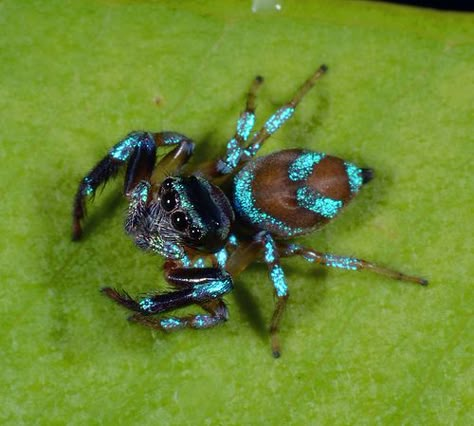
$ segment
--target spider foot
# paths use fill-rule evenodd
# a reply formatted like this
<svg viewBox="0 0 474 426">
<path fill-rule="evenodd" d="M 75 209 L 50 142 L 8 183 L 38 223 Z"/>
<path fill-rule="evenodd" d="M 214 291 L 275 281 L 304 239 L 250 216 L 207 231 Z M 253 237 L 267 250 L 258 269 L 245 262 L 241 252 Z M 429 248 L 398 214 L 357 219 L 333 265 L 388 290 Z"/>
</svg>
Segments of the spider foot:
<svg viewBox="0 0 474 426">
<path fill-rule="evenodd" d="M 130 310 L 138 312 L 142 312 L 143 310 L 138 302 L 133 299 L 127 292 L 123 291 L 119 291 L 115 289 L 109 287 L 105 287 L 101 289 L 102 293 L 120 305 L 125 307 Z"/>
</svg>

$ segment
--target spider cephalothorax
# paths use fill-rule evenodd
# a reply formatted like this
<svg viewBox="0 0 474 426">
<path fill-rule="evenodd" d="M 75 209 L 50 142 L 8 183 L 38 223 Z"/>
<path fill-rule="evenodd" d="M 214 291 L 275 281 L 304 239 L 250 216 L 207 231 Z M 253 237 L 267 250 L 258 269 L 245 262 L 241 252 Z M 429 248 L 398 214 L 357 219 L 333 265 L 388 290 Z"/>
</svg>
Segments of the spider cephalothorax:
<svg viewBox="0 0 474 426">
<path fill-rule="evenodd" d="M 205 253 L 214 253 L 222 249 L 228 238 L 234 218 L 234 212 L 228 199 L 220 189 L 203 178 L 194 176 L 184 177 L 177 176 L 167 178 L 161 185 L 156 194 L 149 194 L 150 185 L 144 182 L 139 183 L 131 195 L 132 202 L 130 206 L 125 228 L 127 232 L 133 235 L 138 246 L 144 249 L 149 249 L 169 258 L 180 259 L 184 256 L 184 247 L 192 248 Z"/>
<path fill-rule="evenodd" d="M 194 143 L 184 135 L 173 132 L 132 132 L 114 146 L 80 183 L 74 202 L 73 219 L 73 239 L 79 239 L 82 231 L 81 222 L 85 215 L 85 199 L 126 165 L 124 192 L 130 202 L 125 227 L 140 248 L 158 253 L 168 259 L 165 265 L 165 278 L 175 291 L 154 294 L 136 301 L 125 292 L 106 287 L 103 292 L 121 305 L 135 312 L 129 319 L 157 329 L 171 331 L 188 327 L 198 329 L 212 327 L 228 319 L 228 312 L 222 297 L 233 289 L 233 279 L 253 261 L 260 260 L 266 263 L 276 298 L 276 305 L 270 327 L 273 355 L 280 356 L 278 329 L 289 293 L 280 258 L 299 255 L 308 261 L 331 267 L 349 270 L 367 269 L 390 278 L 426 285 L 426 280 L 387 269 L 361 259 L 319 252 L 288 241 L 292 237 L 312 232 L 333 220 L 373 176 L 372 170 L 320 152 L 297 149 L 286 150 L 253 159 L 264 142 L 291 117 L 300 101 L 327 69 L 324 64 L 303 84 L 291 100 L 279 109 L 266 121 L 261 129 L 250 137 L 255 121 L 255 100 L 257 90 L 264 80 L 257 76 L 249 92 L 246 108 L 238 120 L 235 135 L 228 141 L 226 153 L 223 157 L 185 171 L 184 166 L 192 155 Z M 190 305 L 200 305 L 205 312 L 197 315 L 151 317 Z M 156 165 L 156 150 L 160 147 L 175 147 Z"/>
</svg>

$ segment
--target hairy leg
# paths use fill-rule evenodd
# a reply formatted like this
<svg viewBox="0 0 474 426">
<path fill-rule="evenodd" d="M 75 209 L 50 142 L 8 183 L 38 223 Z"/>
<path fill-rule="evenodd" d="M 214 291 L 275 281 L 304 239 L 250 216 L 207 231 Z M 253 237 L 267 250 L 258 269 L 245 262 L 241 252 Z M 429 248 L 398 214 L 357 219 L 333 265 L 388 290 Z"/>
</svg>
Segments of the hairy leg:
<svg viewBox="0 0 474 426">
<path fill-rule="evenodd" d="M 127 166 L 124 184 L 124 192 L 126 196 L 130 196 L 131 192 L 139 182 L 151 180 L 155 164 L 157 147 L 176 145 L 178 146 L 159 163 L 169 169 L 179 167 L 187 161 L 192 153 L 194 143 L 183 135 L 171 132 L 153 133 L 141 131 L 132 132 L 110 149 L 108 153 L 81 181 L 75 196 L 73 206 L 73 214 L 72 237 L 74 241 L 80 239 L 82 232 L 82 222 L 86 213 L 86 199 L 94 196 L 98 187 L 106 184 L 109 179 L 114 177 L 121 168 Z"/>
<path fill-rule="evenodd" d="M 247 160 L 254 156 L 263 145 L 266 140 L 289 120 L 293 115 L 297 106 L 303 98 L 321 77 L 327 72 L 327 65 L 321 65 L 303 84 L 289 102 L 280 108 L 265 122 L 263 126 L 255 135 L 245 149 L 244 152 L 243 160 Z"/>
<path fill-rule="evenodd" d="M 209 312 L 206 314 L 193 314 L 182 316 L 169 316 L 161 318 L 153 318 L 140 313 L 136 313 L 129 317 L 129 320 L 146 326 L 155 329 L 163 331 L 177 331 L 185 328 L 198 329 L 204 329 L 214 327 L 228 320 L 228 310 L 226 304 L 220 299 L 217 300 L 200 304 L 202 308 Z"/>
<path fill-rule="evenodd" d="M 248 138 L 254 126 L 255 122 L 256 95 L 259 88 L 263 82 L 263 78 L 261 76 L 257 76 L 254 80 L 248 94 L 247 98 L 246 109 L 239 117 L 235 134 L 229 141 L 227 145 L 227 150 L 226 154 L 223 158 L 218 160 L 214 167 L 219 174 L 230 174 L 237 166 L 243 153 L 244 145 Z"/>
<path fill-rule="evenodd" d="M 288 287 L 284 272 L 281 266 L 277 247 L 275 242 L 269 233 L 260 233 L 256 237 L 263 247 L 264 261 L 267 265 L 268 269 L 269 277 L 273 285 L 277 300 L 271 322 L 270 328 L 272 353 L 275 358 L 279 357 L 281 352 L 278 331 L 279 333 L 280 324 L 286 305 L 289 295 Z"/>
<path fill-rule="evenodd" d="M 177 329 L 186 327 L 197 328 L 207 328 L 218 324 L 227 318 L 227 309 L 221 299 L 226 294 L 232 290 L 233 286 L 232 280 L 229 274 L 217 268 L 174 268 L 166 272 L 166 279 L 176 290 L 147 296 L 138 300 L 131 297 L 128 293 L 110 288 L 103 288 L 102 292 L 117 303 L 130 310 L 137 312 L 131 320 L 162 329 Z M 185 317 L 167 317 L 159 319 L 145 319 L 151 315 L 160 314 L 191 305 L 198 305 L 209 311 L 211 315 L 193 315 Z"/>
<path fill-rule="evenodd" d="M 284 257 L 297 256 L 302 256 L 305 260 L 329 267 L 357 271 L 364 270 L 368 270 L 380 275 L 396 280 L 415 283 L 424 286 L 428 284 L 428 280 L 418 277 L 409 275 L 383 267 L 361 259 L 356 258 L 325 253 L 316 251 L 310 248 L 291 243 L 279 242 L 278 245 L 280 256 Z"/>
</svg>

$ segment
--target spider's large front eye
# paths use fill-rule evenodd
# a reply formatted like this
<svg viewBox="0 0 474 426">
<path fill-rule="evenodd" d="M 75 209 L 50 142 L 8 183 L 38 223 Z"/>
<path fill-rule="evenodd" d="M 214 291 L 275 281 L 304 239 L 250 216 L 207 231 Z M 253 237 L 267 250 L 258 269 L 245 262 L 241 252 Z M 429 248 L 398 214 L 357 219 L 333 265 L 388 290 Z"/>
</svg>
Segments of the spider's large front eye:
<svg viewBox="0 0 474 426">
<path fill-rule="evenodd" d="M 185 231 L 188 225 L 188 221 L 185 213 L 180 211 L 177 212 L 172 214 L 171 219 L 172 224 L 175 229 L 179 231 Z"/>
<path fill-rule="evenodd" d="M 168 211 L 172 211 L 175 208 L 177 204 L 176 199 L 176 195 L 177 195 L 175 191 L 169 191 L 164 194 L 161 198 L 161 204 L 164 210 L 170 212 Z"/>
</svg>

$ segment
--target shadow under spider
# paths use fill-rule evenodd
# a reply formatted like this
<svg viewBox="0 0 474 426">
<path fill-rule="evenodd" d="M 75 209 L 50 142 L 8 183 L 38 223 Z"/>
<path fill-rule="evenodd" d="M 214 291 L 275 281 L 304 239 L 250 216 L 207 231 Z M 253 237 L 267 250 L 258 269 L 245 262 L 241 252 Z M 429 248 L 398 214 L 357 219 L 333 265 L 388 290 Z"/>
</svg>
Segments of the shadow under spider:
<svg viewBox="0 0 474 426">
<path fill-rule="evenodd" d="M 97 203 L 88 201 L 87 205 L 88 209 L 80 241 L 87 240 L 91 234 L 95 233 L 100 227 L 105 227 L 108 221 L 117 214 L 120 207 L 125 210 L 126 199 L 123 195 L 122 190 L 115 187 L 116 188 L 111 188 L 111 192 L 103 196 L 100 193 L 96 195 L 96 199 L 99 195 L 101 202 L 96 206 L 93 205 Z"/>
<path fill-rule="evenodd" d="M 266 342 L 269 337 L 269 329 L 271 317 L 266 318 L 263 316 L 261 307 L 256 301 L 249 285 L 243 285 L 242 282 L 245 281 L 245 271 L 236 281 L 233 293 L 236 302 L 243 316 L 261 339 Z M 258 291 L 263 291 L 268 294 L 268 303 L 274 303 L 274 299 L 271 295 L 273 290 L 272 285 L 267 276 L 267 272 L 265 266 L 260 264 L 250 266 L 247 270 L 257 269 L 257 273 L 262 274 L 262 282 L 268 285 L 262 285 L 263 289 Z M 297 287 L 291 283 L 293 277 L 301 275 L 301 269 L 294 265 L 285 264 L 284 268 L 290 289 L 290 293 L 296 293 L 301 286 Z M 315 286 L 319 282 L 322 284 L 328 272 L 324 268 L 309 264 L 307 264 L 307 271 L 315 282 Z M 313 303 L 319 304 L 325 292 L 325 286 L 321 285 L 314 292 L 314 299 L 310 299 Z M 291 301 L 287 309 L 291 315 Z M 310 309 L 308 313 L 313 314 L 314 310 Z"/>
</svg>

